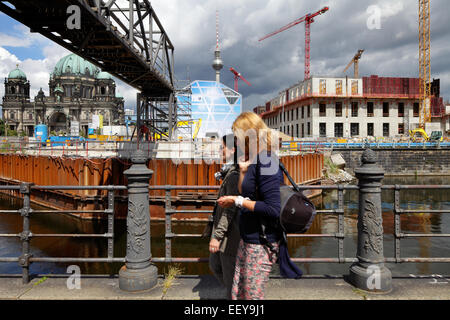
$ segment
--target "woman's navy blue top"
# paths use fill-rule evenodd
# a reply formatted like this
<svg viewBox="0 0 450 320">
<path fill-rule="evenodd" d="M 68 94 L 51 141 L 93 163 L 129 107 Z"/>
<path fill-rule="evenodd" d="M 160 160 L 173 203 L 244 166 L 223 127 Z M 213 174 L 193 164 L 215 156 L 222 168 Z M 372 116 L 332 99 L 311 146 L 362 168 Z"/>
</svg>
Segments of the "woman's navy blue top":
<svg viewBox="0 0 450 320">
<path fill-rule="evenodd" d="M 284 184 L 283 173 L 279 166 L 279 160 L 267 154 L 263 159 L 260 152 L 257 164 L 250 164 L 244 177 L 241 188 L 243 197 L 247 197 L 256 202 L 253 213 L 245 208 L 240 209 L 240 235 L 244 242 L 254 244 L 261 244 L 260 237 L 261 224 L 260 217 L 264 218 L 266 227 L 265 232 L 267 239 L 270 243 L 279 242 L 279 250 L 278 261 L 280 268 L 280 273 L 283 277 L 296 279 L 302 276 L 302 272 L 295 263 L 291 260 L 288 252 L 287 243 L 283 239 L 282 233 L 276 230 L 275 227 L 279 219 L 281 208 L 280 189 L 280 185 Z"/>
<path fill-rule="evenodd" d="M 247 197 L 256 202 L 253 212 L 245 208 L 240 209 L 240 234 L 245 243 L 260 244 L 260 230 L 261 226 L 260 217 L 266 218 L 266 222 L 271 220 L 276 221 L 279 217 L 281 208 L 280 191 L 280 186 L 283 182 L 283 174 L 279 166 L 279 160 L 264 152 L 265 156 L 259 155 L 257 164 L 254 163 L 249 166 L 243 180 L 241 188 L 243 197 Z M 281 239 L 279 233 L 268 223 L 265 232 L 269 242 L 277 242 Z"/>
</svg>

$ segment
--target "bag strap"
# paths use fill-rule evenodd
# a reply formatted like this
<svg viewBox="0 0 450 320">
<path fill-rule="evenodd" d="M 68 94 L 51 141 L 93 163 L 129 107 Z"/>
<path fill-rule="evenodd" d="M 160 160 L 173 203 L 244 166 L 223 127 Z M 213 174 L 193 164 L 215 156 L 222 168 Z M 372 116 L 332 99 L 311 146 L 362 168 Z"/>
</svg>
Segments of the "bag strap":
<svg viewBox="0 0 450 320">
<path fill-rule="evenodd" d="M 290 175 L 289 173 L 282 162 L 280 160 L 279 162 L 279 166 L 288 179 L 292 185 L 295 191 L 300 192 L 302 192 L 301 191 L 298 186 Z"/>
<path fill-rule="evenodd" d="M 266 245 L 273 254 L 277 254 L 277 252 L 271 243 L 268 241 L 266 233 L 266 226 L 267 222 L 265 218 L 264 218 L 260 216 L 259 215 L 260 227 L 259 237 L 261 244 Z M 257 160 L 255 170 L 255 195 L 256 201 L 259 197 L 258 185 L 260 173 L 259 160 L 259 155 L 257 155 Z M 282 240 L 286 239 L 284 232 L 282 232 Z"/>
<path fill-rule="evenodd" d="M 298 186 L 290 175 L 289 173 L 282 162 L 280 161 L 282 160 L 278 160 L 279 164 L 279 167 L 286 176 L 293 187 L 295 191 L 300 192 L 302 192 L 301 191 Z M 259 157 L 259 155 L 257 155 L 257 162 L 256 164 L 257 168 L 255 169 L 258 169 Z M 259 177 L 258 170 L 256 171 L 257 177 L 257 178 Z"/>
</svg>

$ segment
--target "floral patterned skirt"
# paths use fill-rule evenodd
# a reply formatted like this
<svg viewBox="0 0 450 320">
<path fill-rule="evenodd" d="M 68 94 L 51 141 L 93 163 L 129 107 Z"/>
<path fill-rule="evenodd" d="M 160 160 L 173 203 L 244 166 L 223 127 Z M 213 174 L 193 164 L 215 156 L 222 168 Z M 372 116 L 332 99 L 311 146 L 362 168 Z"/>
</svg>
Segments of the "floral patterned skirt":
<svg viewBox="0 0 450 320">
<path fill-rule="evenodd" d="M 269 278 L 273 263 L 275 263 L 277 259 L 277 254 L 272 253 L 267 246 L 247 243 L 241 240 L 239 246 L 236 259 L 235 271 L 231 294 L 232 300 L 264 300 L 265 285 Z M 272 243 L 277 253 L 279 248 L 277 243 Z"/>
</svg>

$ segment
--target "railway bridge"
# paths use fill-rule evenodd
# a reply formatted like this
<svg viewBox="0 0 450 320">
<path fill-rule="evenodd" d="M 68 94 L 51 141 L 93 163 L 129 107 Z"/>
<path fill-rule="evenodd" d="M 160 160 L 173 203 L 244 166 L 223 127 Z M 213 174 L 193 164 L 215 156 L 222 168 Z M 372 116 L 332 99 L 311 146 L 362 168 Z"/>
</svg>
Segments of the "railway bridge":
<svg viewBox="0 0 450 320">
<path fill-rule="evenodd" d="M 131 0 L 127 1 L 111 0 L 107 1 L 97 0 L 62 0 L 58 1 L 44 0 L 37 1 L 17 0 L 0 1 L 0 10 L 6 14 L 30 28 L 31 32 L 37 32 L 65 48 L 82 57 L 136 89 L 140 92 L 137 98 L 137 127 L 144 125 L 148 127 L 152 133 L 162 134 L 161 123 L 167 123 L 170 132 L 175 123 L 174 79 L 174 47 L 167 34 L 162 24 L 148 0 Z M 141 137 L 139 129 L 137 135 L 138 141 Z"/>
</svg>

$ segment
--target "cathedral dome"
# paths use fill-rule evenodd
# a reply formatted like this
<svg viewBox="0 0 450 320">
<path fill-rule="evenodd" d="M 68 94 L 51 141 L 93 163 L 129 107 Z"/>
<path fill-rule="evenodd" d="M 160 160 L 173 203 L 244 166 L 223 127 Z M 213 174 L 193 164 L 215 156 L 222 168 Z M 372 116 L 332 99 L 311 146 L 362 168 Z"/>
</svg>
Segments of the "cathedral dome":
<svg viewBox="0 0 450 320">
<path fill-rule="evenodd" d="M 20 79 L 27 80 L 27 78 L 24 72 L 17 67 L 17 68 L 12 71 L 8 74 L 8 79 Z"/>
<path fill-rule="evenodd" d="M 100 73 L 100 69 L 91 63 L 78 56 L 75 54 L 71 54 L 66 56 L 59 60 L 59 61 L 56 65 L 52 74 L 52 77 L 57 77 L 65 75 L 76 76 L 82 76 L 94 78 Z"/>
<path fill-rule="evenodd" d="M 112 80 L 112 76 L 109 73 L 105 72 L 101 71 L 103 72 L 98 73 L 98 76 L 97 74 L 96 79 L 101 80 Z"/>
</svg>

